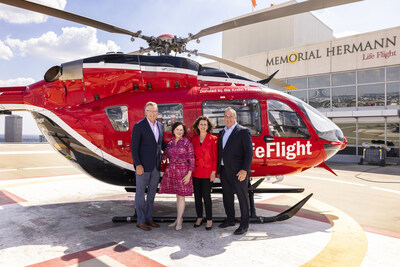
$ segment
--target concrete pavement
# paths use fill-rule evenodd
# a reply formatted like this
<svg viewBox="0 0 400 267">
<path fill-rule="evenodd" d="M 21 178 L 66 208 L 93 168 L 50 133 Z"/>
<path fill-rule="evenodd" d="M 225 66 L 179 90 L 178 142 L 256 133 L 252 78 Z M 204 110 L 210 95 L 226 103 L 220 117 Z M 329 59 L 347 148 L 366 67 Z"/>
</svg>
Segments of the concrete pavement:
<svg viewBox="0 0 400 267">
<path fill-rule="evenodd" d="M 211 231 L 207 231 L 202 227 L 194 229 L 192 224 L 185 223 L 182 231 L 177 231 L 164 224 L 158 229 L 146 232 L 136 228 L 134 224 L 117 224 L 110 222 L 113 216 L 133 214 L 134 195 L 126 193 L 123 188 L 102 183 L 86 176 L 70 166 L 67 161 L 57 154 L 47 145 L 0 145 L 0 226 L 1 230 L 0 249 L 0 266 L 189 266 L 301 266 L 397 266 L 400 259 L 400 235 L 393 231 L 369 232 L 354 218 L 334 205 L 323 201 L 318 197 L 313 197 L 296 216 L 286 221 L 267 224 L 252 224 L 248 233 L 242 236 L 232 236 L 235 226 L 220 230 L 215 224 Z M 307 186 L 305 195 L 290 194 L 256 195 L 257 215 L 271 216 L 294 204 L 309 192 Z M 176 214 L 174 196 L 160 195 L 156 197 L 155 216 L 172 216 Z M 224 216 L 221 197 L 215 195 L 213 199 L 213 209 L 216 216 Z M 187 198 L 186 216 L 194 216 L 195 212 L 193 198 Z M 280 184 L 263 183 L 263 186 L 290 186 L 287 178 Z M 318 169 L 301 175 L 316 177 L 321 176 Z M 340 172 L 341 165 L 334 169 Z M 313 181 L 316 185 L 322 181 Z"/>
</svg>

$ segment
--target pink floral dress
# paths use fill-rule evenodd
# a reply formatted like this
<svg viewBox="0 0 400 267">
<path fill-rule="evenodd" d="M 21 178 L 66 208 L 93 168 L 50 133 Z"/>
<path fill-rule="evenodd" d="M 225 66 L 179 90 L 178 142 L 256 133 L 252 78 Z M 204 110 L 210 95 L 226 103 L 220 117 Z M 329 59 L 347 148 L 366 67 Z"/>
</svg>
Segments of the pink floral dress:
<svg viewBox="0 0 400 267">
<path fill-rule="evenodd" d="M 186 138 L 184 137 L 175 144 L 175 139 L 171 140 L 168 145 L 162 157 L 164 160 L 169 158 L 169 163 L 165 171 L 162 179 L 160 185 L 159 194 L 176 194 L 180 196 L 192 196 L 193 190 L 192 177 L 187 185 L 184 185 L 183 179 L 186 174 L 190 171 L 194 171 L 195 162 L 194 157 L 194 151 L 192 143 Z"/>
</svg>

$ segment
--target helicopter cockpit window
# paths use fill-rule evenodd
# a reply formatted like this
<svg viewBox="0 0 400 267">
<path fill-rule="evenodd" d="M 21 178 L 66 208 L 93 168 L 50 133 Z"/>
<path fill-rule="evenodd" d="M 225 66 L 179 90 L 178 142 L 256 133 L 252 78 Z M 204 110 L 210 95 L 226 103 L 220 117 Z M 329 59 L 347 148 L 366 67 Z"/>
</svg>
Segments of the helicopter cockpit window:
<svg viewBox="0 0 400 267">
<path fill-rule="evenodd" d="M 114 106 L 112 107 L 106 108 L 105 111 L 113 127 L 116 131 L 120 131 L 124 132 L 129 130 L 128 111 L 128 107 L 126 106 Z"/>
<path fill-rule="evenodd" d="M 182 104 L 178 104 L 174 103 L 172 104 L 158 104 L 158 112 L 159 112 L 157 120 L 163 124 L 163 131 L 166 132 L 171 132 L 173 124 L 178 121 L 183 123 L 183 109 Z"/>
<path fill-rule="evenodd" d="M 298 138 L 310 138 L 310 135 L 304 122 L 298 114 L 289 106 L 283 102 L 272 99 L 267 100 L 268 124 L 271 137 L 272 136 L 287 137 Z"/>
<path fill-rule="evenodd" d="M 257 99 L 237 99 L 233 100 L 226 100 L 208 101 L 204 101 L 202 105 L 203 111 L 203 115 L 208 116 L 215 125 L 216 126 L 212 133 L 217 133 L 225 127 L 224 112 L 227 107 L 232 107 L 236 111 L 237 115 L 237 120 L 240 125 L 247 127 L 250 131 L 252 136 L 256 136 L 261 135 L 262 130 L 261 121 L 261 113 L 260 104 Z"/>
</svg>

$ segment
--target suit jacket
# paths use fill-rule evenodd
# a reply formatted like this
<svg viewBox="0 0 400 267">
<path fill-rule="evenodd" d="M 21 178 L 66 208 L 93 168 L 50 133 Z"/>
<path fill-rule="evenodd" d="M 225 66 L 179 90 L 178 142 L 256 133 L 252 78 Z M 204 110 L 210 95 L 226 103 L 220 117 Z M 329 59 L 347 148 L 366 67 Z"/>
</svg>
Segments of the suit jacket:
<svg viewBox="0 0 400 267">
<path fill-rule="evenodd" d="M 249 175 L 250 173 L 250 168 L 252 160 L 253 154 L 252 138 L 249 130 L 241 125 L 237 124 L 228 139 L 224 148 L 222 147 L 222 143 L 223 137 L 225 130 L 220 131 L 220 134 L 218 142 L 218 147 L 219 151 L 218 156 L 218 173 L 220 173 L 221 163 L 221 159 L 223 159 L 224 165 L 224 169 L 232 175 L 236 175 L 241 169 L 246 170 Z"/>
<path fill-rule="evenodd" d="M 217 137 L 207 133 L 207 134 L 202 144 L 200 146 L 200 137 L 196 136 L 192 139 L 193 147 L 194 145 L 195 163 L 195 169 L 192 175 L 197 178 L 210 178 L 211 171 L 217 171 L 218 148 L 217 147 Z"/>
<path fill-rule="evenodd" d="M 155 140 L 154 134 L 146 118 L 136 123 L 132 131 L 131 151 L 135 169 L 137 165 L 142 165 L 145 172 L 151 172 L 155 167 L 160 171 L 161 159 L 161 150 L 165 148 L 166 145 L 164 141 L 163 134 L 162 124 L 157 121 L 157 126 L 159 130 L 159 136 L 158 140 Z"/>
</svg>

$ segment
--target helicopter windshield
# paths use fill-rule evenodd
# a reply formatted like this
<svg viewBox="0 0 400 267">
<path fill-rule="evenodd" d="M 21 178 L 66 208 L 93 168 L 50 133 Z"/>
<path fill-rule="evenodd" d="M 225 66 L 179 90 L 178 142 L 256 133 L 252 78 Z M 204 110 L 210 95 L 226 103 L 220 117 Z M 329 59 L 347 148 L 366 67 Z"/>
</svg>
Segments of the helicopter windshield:
<svg viewBox="0 0 400 267">
<path fill-rule="evenodd" d="M 337 141 L 342 142 L 344 141 L 344 137 L 343 133 L 339 127 L 329 119 L 322 114 L 317 110 L 308 104 L 290 95 L 287 95 L 291 100 L 295 102 L 298 106 L 305 114 L 315 129 L 319 137 L 322 139 L 330 141 Z"/>
</svg>

